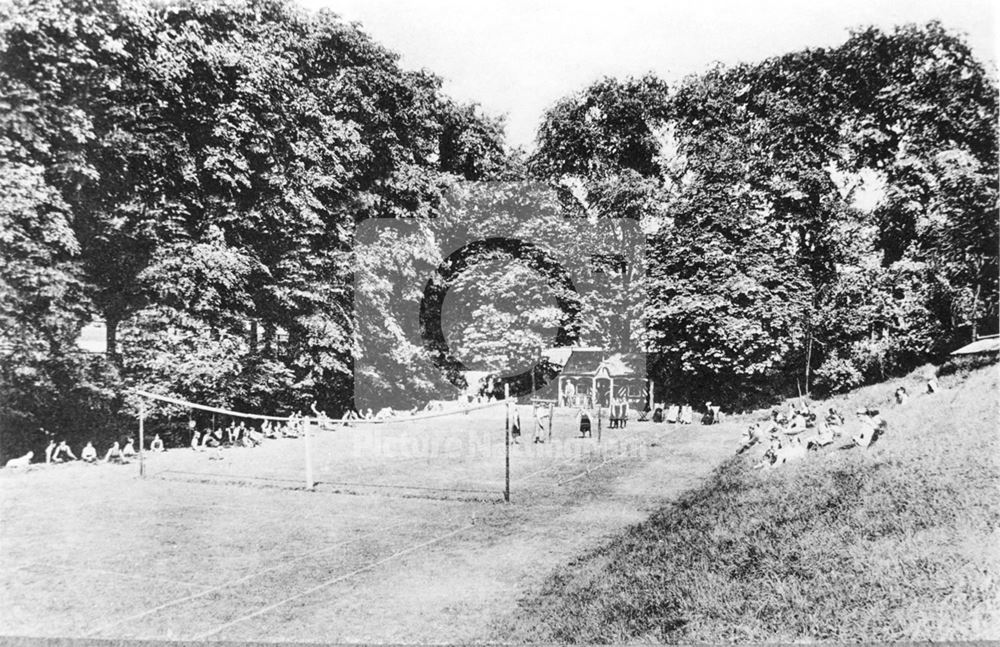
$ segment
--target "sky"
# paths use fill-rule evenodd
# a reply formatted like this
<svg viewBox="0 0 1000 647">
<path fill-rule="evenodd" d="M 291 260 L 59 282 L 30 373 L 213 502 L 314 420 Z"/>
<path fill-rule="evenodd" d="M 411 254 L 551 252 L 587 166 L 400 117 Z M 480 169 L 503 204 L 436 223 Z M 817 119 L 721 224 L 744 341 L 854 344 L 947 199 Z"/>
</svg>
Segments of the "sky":
<svg viewBox="0 0 1000 647">
<path fill-rule="evenodd" d="M 444 79 L 444 91 L 457 100 L 479 102 L 488 114 L 505 115 L 509 143 L 531 149 L 542 114 L 555 102 L 606 75 L 620 77 L 653 72 L 670 82 L 704 70 L 711 64 L 749 62 L 807 47 L 832 46 L 845 42 L 851 29 L 871 25 L 887 28 L 900 24 L 938 19 L 948 28 L 964 34 L 978 57 L 996 75 L 998 54 L 996 43 L 998 14 L 995 0 L 817 0 L 802 1 L 760 0 L 741 2 L 726 0 L 621 0 L 614 2 L 555 0 L 297 0 L 308 9 L 328 8 L 348 20 L 359 22 L 375 40 L 401 55 L 401 65 L 409 69 L 427 68 Z"/>
</svg>

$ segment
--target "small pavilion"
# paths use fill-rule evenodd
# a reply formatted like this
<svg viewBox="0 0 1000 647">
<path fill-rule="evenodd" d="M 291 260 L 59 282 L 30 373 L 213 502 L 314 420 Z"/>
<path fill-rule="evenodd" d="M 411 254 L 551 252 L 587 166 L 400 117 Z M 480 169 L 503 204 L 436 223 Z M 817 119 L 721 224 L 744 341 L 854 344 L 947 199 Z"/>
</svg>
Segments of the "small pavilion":
<svg viewBox="0 0 1000 647">
<path fill-rule="evenodd" d="M 558 405 L 565 407 L 592 407 L 595 403 L 601 406 L 609 406 L 611 397 L 627 400 L 632 409 L 643 410 L 648 405 L 652 408 L 654 388 L 646 373 L 645 355 L 641 353 L 630 353 L 612 352 L 600 349 L 573 349 L 566 361 L 558 378 Z"/>
</svg>

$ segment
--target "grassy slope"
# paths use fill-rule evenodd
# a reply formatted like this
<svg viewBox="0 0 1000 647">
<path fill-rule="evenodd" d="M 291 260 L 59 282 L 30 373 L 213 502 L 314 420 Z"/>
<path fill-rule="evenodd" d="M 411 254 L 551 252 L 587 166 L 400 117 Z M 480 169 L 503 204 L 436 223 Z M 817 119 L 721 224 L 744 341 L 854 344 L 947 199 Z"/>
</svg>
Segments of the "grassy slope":
<svg viewBox="0 0 1000 647">
<path fill-rule="evenodd" d="M 763 472 L 749 468 L 758 455 L 735 458 L 720 467 L 706 483 L 640 524 L 553 573 L 542 588 L 519 602 L 519 612 L 499 622 L 496 639 L 528 642 L 771 641 L 831 640 L 852 641 L 1000 638 L 1000 460 L 998 432 L 998 370 L 994 367 L 941 379 L 942 393 L 916 396 L 905 406 L 890 405 L 892 391 L 903 382 L 913 394 L 921 391 L 920 375 L 864 389 L 830 403 L 845 411 L 864 405 L 878 406 L 889 423 L 889 432 L 868 450 L 829 450 L 778 470 Z"/>
</svg>

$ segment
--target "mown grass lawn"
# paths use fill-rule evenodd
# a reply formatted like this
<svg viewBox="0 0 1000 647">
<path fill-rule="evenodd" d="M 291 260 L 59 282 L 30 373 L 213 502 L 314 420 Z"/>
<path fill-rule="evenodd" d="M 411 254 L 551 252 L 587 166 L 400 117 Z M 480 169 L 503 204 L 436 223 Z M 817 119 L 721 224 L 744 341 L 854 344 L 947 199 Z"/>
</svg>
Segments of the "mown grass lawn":
<svg viewBox="0 0 1000 647">
<path fill-rule="evenodd" d="M 998 436 L 998 372 L 995 366 L 941 379 L 941 393 L 915 396 L 904 406 L 890 405 L 892 392 L 902 382 L 913 394 L 922 391 L 921 371 L 908 378 L 867 388 L 829 403 L 851 413 L 862 405 L 878 406 L 889 423 L 888 433 L 869 450 L 833 448 L 773 471 L 753 470 L 757 455 L 731 458 L 702 486 L 654 513 L 649 519 L 555 571 L 540 588 L 521 600 L 518 611 L 497 622 L 496 637 L 503 641 L 550 642 L 890 641 L 1000 638 L 1000 460 Z"/>
</svg>

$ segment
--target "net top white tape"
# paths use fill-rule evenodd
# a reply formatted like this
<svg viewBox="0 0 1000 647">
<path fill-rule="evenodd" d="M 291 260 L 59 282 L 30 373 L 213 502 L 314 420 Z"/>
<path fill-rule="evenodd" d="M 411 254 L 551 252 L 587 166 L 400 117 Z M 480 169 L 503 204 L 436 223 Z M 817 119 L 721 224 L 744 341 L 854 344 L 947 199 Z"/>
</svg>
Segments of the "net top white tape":
<svg viewBox="0 0 1000 647">
<path fill-rule="evenodd" d="M 488 408 L 501 406 L 505 404 L 505 400 L 499 400 L 492 402 L 469 406 L 450 408 L 438 411 L 396 416 L 379 419 L 366 419 L 360 418 L 347 421 L 348 425 L 371 424 L 389 424 L 428 419 L 467 413 Z M 253 419 L 284 422 L 293 419 L 289 417 L 270 416 L 240 412 L 223 408 L 204 405 L 168 396 L 153 393 L 139 389 L 132 389 L 131 392 L 146 398 L 220 414 Z M 330 423 L 342 422 L 338 419 L 327 417 Z"/>
<path fill-rule="evenodd" d="M 254 414 L 239 412 L 223 408 L 203 405 L 177 398 L 152 393 L 138 389 L 132 389 L 131 392 L 142 397 L 178 405 L 220 414 L 261 420 L 282 421 L 290 421 L 291 417 L 283 417 Z"/>
<path fill-rule="evenodd" d="M 351 426 L 361 424 L 384 424 L 401 423 L 462 414 L 505 405 L 505 400 L 498 400 L 493 402 L 469 406 L 450 408 L 442 410 L 409 415 L 405 414 L 378 419 L 368 419 L 360 418 L 344 421 L 340 419 L 329 418 L 331 423 L 345 423 Z M 511 399 L 511 405 L 516 403 Z"/>
</svg>

